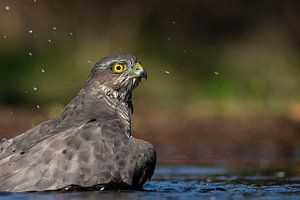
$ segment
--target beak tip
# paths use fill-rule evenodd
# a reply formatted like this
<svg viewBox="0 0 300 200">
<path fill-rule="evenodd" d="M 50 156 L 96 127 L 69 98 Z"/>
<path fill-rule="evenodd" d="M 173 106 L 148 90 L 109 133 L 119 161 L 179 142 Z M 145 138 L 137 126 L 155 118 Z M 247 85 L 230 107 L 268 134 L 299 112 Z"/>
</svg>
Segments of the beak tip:
<svg viewBox="0 0 300 200">
<path fill-rule="evenodd" d="M 139 79 L 140 80 L 144 78 L 145 80 L 146 81 L 148 77 L 147 72 L 144 68 L 140 68 L 142 69 L 134 70 L 133 74 L 134 72 L 134 77 Z"/>
</svg>

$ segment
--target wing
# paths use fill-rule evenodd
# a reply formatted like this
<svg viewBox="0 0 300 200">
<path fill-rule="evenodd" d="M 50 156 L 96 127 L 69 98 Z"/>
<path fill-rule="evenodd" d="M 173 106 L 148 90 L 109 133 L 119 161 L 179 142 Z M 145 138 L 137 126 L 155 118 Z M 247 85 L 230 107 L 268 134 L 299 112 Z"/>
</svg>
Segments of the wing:
<svg viewBox="0 0 300 200">
<path fill-rule="evenodd" d="M 0 161 L 0 191 L 31 191 L 54 190 L 62 188 L 69 185 L 92 186 L 98 183 L 105 183 L 121 181 L 121 177 L 130 178 L 133 171 L 128 170 L 129 167 L 121 168 L 125 166 L 135 166 L 137 162 L 133 159 L 128 159 L 128 153 L 127 148 L 129 140 L 124 132 L 124 128 L 118 119 L 102 122 L 94 121 L 75 128 L 69 129 L 46 139 L 34 145 L 28 152 L 24 151 L 19 152 L 6 157 Z M 124 138 L 118 135 L 123 132 Z"/>
<path fill-rule="evenodd" d="M 78 102 L 73 101 L 59 117 L 55 119 L 42 124 L 9 141 L 0 144 L 0 148 L 3 148 L 0 154 L 0 191 L 18 192 L 23 191 L 37 191 L 61 189 L 70 185 L 78 185 L 84 187 L 90 187 L 98 184 L 115 183 L 119 184 L 124 183 L 130 186 L 140 187 L 148 179 L 152 176 L 155 164 L 155 152 L 152 145 L 146 142 L 127 137 L 125 125 L 114 109 L 96 100 L 84 98 L 77 98 Z M 96 102 L 79 102 L 85 99 Z M 92 103 L 93 107 L 84 107 Z M 78 108 L 82 105 L 82 109 Z"/>
<path fill-rule="evenodd" d="M 132 185 L 137 188 L 141 188 L 147 180 L 149 182 L 154 172 L 156 163 L 156 152 L 153 146 L 153 145 L 146 141 L 138 139 L 133 139 L 135 144 L 138 148 L 137 147 L 136 154 L 137 154 L 139 158 L 138 158 L 133 179 L 133 181 Z"/>
<path fill-rule="evenodd" d="M 0 142 L 0 160 L 8 156 L 14 154 L 18 149 L 25 148 L 27 145 L 30 149 L 30 146 L 35 145 L 35 144 L 38 140 L 40 137 L 41 130 L 42 131 L 44 131 L 45 127 L 48 122 L 45 122 L 28 130 L 22 134 L 17 136 L 14 138 L 7 140 L 3 140 L 1 144 Z"/>
<path fill-rule="evenodd" d="M 24 151 L 28 150 L 40 142 L 52 136 L 69 130 L 80 126 L 96 118 L 100 115 L 102 121 L 110 120 L 116 117 L 114 111 L 108 106 L 104 103 L 103 99 L 87 99 L 77 96 L 68 104 L 64 110 L 58 117 L 48 121 L 44 122 L 39 125 L 28 130 L 22 134 L 16 137 L 9 140 L 4 140 L 0 145 L 0 160 L 15 153 L 19 151 Z M 93 109 L 87 108 L 88 104 L 95 104 L 95 107 Z M 84 90 L 81 90 L 79 94 L 84 95 Z M 96 105 L 93 101 L 97 101 Z"/>
</svg>

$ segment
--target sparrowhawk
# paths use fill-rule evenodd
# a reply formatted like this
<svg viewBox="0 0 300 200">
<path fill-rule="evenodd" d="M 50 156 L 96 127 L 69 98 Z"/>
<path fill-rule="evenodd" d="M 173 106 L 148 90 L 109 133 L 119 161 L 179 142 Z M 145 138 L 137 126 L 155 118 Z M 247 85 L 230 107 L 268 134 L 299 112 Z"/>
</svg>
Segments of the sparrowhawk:
<svg viewBox="0 0 300 200">
<path fill-rule="evenodd" d="M 84 188 L 89 188 L 98 185 L 110 185 L 124 187 L 141 188 L 146 181 L 150 179 L 153 174 L 156 162 L 156 153 L 153 145 L 148 142 L 132 137 L 131 132 L 131 115 L 133 111 L 132 100 L 132 91 L 140 82 L 142 78 L 147 78 L 147 73 L 136 57 L 129 55 L 113 55 L 101 59 L 93 68 L 84 86 L 77 95 L 56 118 L 42 123 L 30 129 L 17 137 L 4 141 L 0 145 L 0 191 L 14 192 L 56 190 L 76 186 Z"/>
</svg>

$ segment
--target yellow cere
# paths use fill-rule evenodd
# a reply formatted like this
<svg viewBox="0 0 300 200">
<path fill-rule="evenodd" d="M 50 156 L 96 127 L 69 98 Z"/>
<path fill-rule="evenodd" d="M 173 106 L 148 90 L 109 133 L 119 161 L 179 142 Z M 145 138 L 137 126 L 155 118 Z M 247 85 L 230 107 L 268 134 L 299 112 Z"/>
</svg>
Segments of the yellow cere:
<svg viewBox="0 0 300 200">
<path fill-rule="evenodd" d="M 142 65 L 139 63 L 136 64 L 136 69 L 139 70 L 142 68 Z"/>
<path fill-rule="evenodd" d="M 117 63 L 117 65 L 116 63 L 113 67 L 113 71 L 116 73 L 121 73 L 126 70 L 126 66 L 122 64 Z"/>
</svg>

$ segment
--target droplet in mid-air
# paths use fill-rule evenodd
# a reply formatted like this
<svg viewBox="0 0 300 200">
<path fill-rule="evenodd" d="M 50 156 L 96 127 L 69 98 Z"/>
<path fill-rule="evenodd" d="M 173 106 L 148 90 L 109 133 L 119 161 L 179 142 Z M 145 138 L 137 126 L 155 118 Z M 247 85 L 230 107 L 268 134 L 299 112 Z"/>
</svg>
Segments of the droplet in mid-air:
<svg viewBox="0 0 300 200">
<path fill-rule="evenodd" d="M 5 10 L 9 11 L 11 9 L 10 6 L 6 5 L 8 6 L 5 6 Z"/>
<path fill-rule="evenodd" d="M 54 26 L 51 28 L 54 30 L 58 29 Z"/>
<path fill-rule="evenodd" d="M 70 32 L 69 35 L 73 36 L 75 34 L 72 32 Z"/>
<path fill-rule="evenodd" d="M 39 109 L 40 107 L 40 105 L 36 105 L 36 108 Z"/>
<path fill-rule="evenodd" d="M 219 75 L 219 72 L 216 72 L 215 70 L 214 74 Z"/>
<path fill-rule="evenodd" d="M 48 39 L 48 42 L 51 43 L 53 41 L 50 39 Z"/>
<path fill-rule="evenodd" d="M 42 68 L 41 71 L 43 73 L 46 71 Z"/>
<path fill-rule="evenodd" d="M 6 39 L 7 37 L 7 35 L 3 35 L 3 38 Z"/>
<path fill-rule="evenodd" d="M 34 86 L 33 85 L 33 90 L 36 91 L 38 90 L 38 88 Z"/>
<path fill-rule="evenodd" d="M 32 34 L 33 32 L 33 30 L 31 29 L 27 31 L 29 32 L 27 33 Z"/>
<path fill-rule="evenodd" d="M 27 54 L 30 56 L 34 55 L 30 52 Z"/>
<path fill-rule="evenodd" d="M 169 74 L 171 73 L 167 70 L 165 70 L 166 75 L 167 74 Z"/>
</svg>

